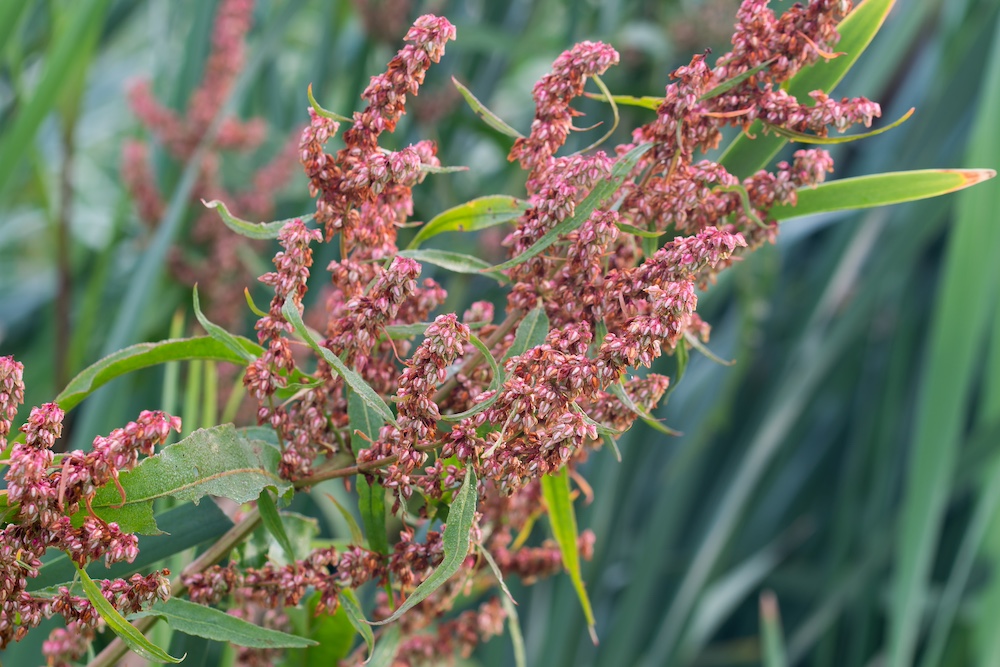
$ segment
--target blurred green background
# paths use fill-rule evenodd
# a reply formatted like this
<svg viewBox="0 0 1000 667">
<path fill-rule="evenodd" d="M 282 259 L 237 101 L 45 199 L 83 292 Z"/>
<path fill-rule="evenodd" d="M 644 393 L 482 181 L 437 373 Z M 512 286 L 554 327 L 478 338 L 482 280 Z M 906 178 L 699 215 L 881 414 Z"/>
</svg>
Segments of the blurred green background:
<svg viewBox="0 0 1000 667">
<path fill-rule="evenodd" d="M 660 416 L 683 436 L 667 439 L 639 424 L 621 439 L 622 464 L 607 449 L 591 457 L 585 470 L 597 500 L 579 511 L 579 522 L 597 533 L 596 557 L 584 567 L 602 643 L 592 646 L 567 577 L 514 588 L 531 666 L 760 665 L 759 593 L 772 589 L 780 605 L 789 665 L 1000 665 L 1000 308 L 1000 189 L 994 181 L 959 195 L 855 215 L 834 214 L 788 221 L 778 243 L 746 258 L 701 297 L 700 313 L 714 327 L 711 349 L 736 365 L 724 366 L 697 355 Z M 214 18 L 215 0 L 0 0 L 0 351 L 25 362 L 28 406 L 48 400 L 80 369 L 119 347 L 191 330 L 190 287 L 171 277 L 172 246 L 197 264 L 201 250 L 190 246 L 196 165 L 175 162 L 154 141 L 149 154 L 167 207 L 158 225 L 141 223 L 120 172 L 123 142 L 148 137 L 125 101 L 129 81 L 146 78 L 165 105 L 181 110 L 202 77 Z M 623 63 L 603 78 L 615 94 L 660 95 L 670 70 L 704 49 L 725 52 L 737 0 L 523 0 L 478 2 L 398 0 L 257 0 L 245 66 L 227 103 L 230 112 L 267 121 L 267 139 L 251 154 L 223 153 L 221 172 L 225 186 L 237 192 L 307 122 L 305 88 L 310 82 L 322 106 L 346 114 L 360 108 L 359 93 L 395 52 L 410 20 L 423 13 L 443 13 L 459 30 L 396 133 L 397 144 L 436 139 L 443 165 L 469 165 L 469 172 L 431 177 L 417 191 L 415 221 L 482 194 L 523 194 L 523 175 L 505 161 L 510 140 L 482 125 L 454 93 L 453 75 L 510 124 L 524 131 L 533 113 L 530 88 L 560 52 L 581 39 L 602 39 L 619 49 Z M 837 177 L 929 167 L 998 167 L 1000 159 L 1000 5 L 993 0 L 899 0 L 882 31 L 837 92 L 880 101 L 889 120 L 916 106 L 914 119 L 886 135 L 836 148 Z M 190 366 L 131 375 L 115 382 L 76 410 L 68 427 L 76 447 L 128 420 L 144 408 L 172 407 L 188 419 L 198 406 L 181 388 L 202 370 Z M 450 310 L 478 298 L 503 299 L 485 279 L 469 280 L 424 267 L 449 290 Z M 298 174 L 277 194 L 275 219 L 311 211 L 304 175 Z M 471 664 L 511 665 L 510 640 L 503 636 L 482 647 Z M 448 239 L 451 248 L 495 258 L 499 236 Z M 265 246 L 240 253 L 245 269 L 263 273 L 273 250 Z M 38 643 L 7 650 L 6 665 L 35 664 Z M 618 140 L 650 113 L 625 109 Z M 581 99 L 588 120 L 606 118 L 606 107 Z M 189 420 L 189 428 L 214 419 L 211 409 Z M 253 318 L 246 309 L 241 332 L 249 334 Z M 317 268 L 334 257 L 318 250 Z M 268 296 L 251 284 L 260 305 Z M 673 372 L 672 358 L 656 371 Z"/>
</svg>

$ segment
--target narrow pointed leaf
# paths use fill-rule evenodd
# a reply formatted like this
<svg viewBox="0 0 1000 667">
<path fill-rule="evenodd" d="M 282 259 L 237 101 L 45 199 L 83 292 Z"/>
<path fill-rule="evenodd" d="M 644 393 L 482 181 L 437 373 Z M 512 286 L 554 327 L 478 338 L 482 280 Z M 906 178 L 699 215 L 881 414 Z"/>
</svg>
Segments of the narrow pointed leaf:
<svg viewBox="0 0 1000 667">
<path fill-rule="evenodd" d="M 179 632 L 216 641 L 254 648 L 303 648 L 317 645 L 315 641 L 280 631 L 261 627 L 214 608 L 194 603 L 178 598 L 171 598 L 164 602 L 157 602 L 150 609 L 132 614 L 128 618 L 158 617 L 166 621 L 169 626 Z"/>
<path fill-rule="evenodd" d="M 732 89 L 744 81 L 767 68 L 776 59 L 772 58 L 736 76 L 729 79 L 718 85 L 700 97 L 698 101 L 705 101 L 718 96 Z"/>
<path fill-rule="evenodd" d="M 621 382 L 620 382 L 609 386 L 611 393 L 619 399 L 625 407 L 637 415 L 646 425 L 655 430 L 666 435 L 675 436 L 680 435 L 675 431 L 666 426 L 634 402 L 628 394 Z"/>
<path fill-rule="evenodd" d="M 319 116 L 342 123 L 353 123 L 352 119 L 328 110 L 319 105 L 314 96 L 312 90 L 312 84 L 310 83 L 307 88 L 307 96 L 311 106 Z"/>
<path fill-rule="evenodd" d="M 83 591 L 94 608 L 112 631 L 134 652 L 141 657 L 150 661 L 176 664 L 181 662 L 183 658 L 174 658 L 159 647 L 152 643 L 119 613 L 117 609 L 104 597 L 100 588 L 90 577 L 85 570 L 77 565 L 77 571 L 81 580 Z"/>
<path fill-rule="evenodd" d="M 556 242 L 561 237 L 579 228 L 604 201 L 613 196 L 631 174 L 641 158 L 653 145 L 648 143 L 634 148 L 616 161 L 609 178 L 598 183 L 576 208 L 573 216 L 553 227 L 534 244 L 524 252 L 508 261 L 494 267 L 494 271 L 503 271 L 518 265 L 539 254 Z"/>
<path fill-rule="evenodd" d="M 661 97 L 646 96 L 640 97 L 625 95 L 616 95 L 611 97 L 616 105 L 623 106 L 629 106 L 645 108 L 651 110 L 657 110 L 662 104 L 665 98 Z M 604 94 L 584 93 L 584 96 L 593 99 L 600 101 L 608 101 Z"/>
<path fill-rule="evenodd" d="M 544 343 L 550 329 L 550 322 L 543 305 L 538 305 L 526 314 L 517 327 L 514 340 L 504 356 L 503 362 L 515 356 L 519 356 L 528 350 Z"/>
<path fill-rule="evenodd" d="M 368 664 L 372 667 L 392 667 L 399 649 L 402 637 L 400 627 L 398 625 L 389 627 L 380 637 L 377 644 L 369 659 Z"/>
<path fill-rule="evenodd" d="M 993 169 L 931 169 L 894 172 L 843 179 L 821 184 L 813 188 L 804 188 L 797 191 L 798 202 L 796 206 L 777 206 L 770 211 L 769 216 L 777 220 L 784 220 L 805 215 L 842 210 L 870 208 L 930 198 L 954 192 L 995 177 L 996 173 Z"/>
<path fill-rule="evenodd" d="M 503 195 L 491 195 L 474 199 L 440 213 L 422 226 L 409 245 L 407 249 L 415 249 L 424 241 L 441 233 L 455 231 L 463 232 L 479 230 L 515 220 L 521 216 L 530 206 L 526 201 Z"/>
<path fill-rule="evenodd" d="M 501 388 L 505 380 L 505 375 L 493 357 L 489 349 L 475 334 L 470 334 L 470 341 L 480 352 L 490 367 L 492 375 L 492 379 L 487 391 L 494 391 L 493 395 L 488 399 L 478 403 L 472 408 L 461 413 L 450 415 L 444 415 L 440 418 L 446 421 L 456 422 L 484 411 L 494 403 L 499 397 Z"/>
<path fill-rule="evenodd" d="M 260 240 L 276 239 L 283 228 L 290 222 L 297 220 L 308 222 L 314 218 L 315 214 L 308 214 L 301 216 L 269 222 L 256 223 L 241 219 L 231 214 L 224 202 L 217 200 L 207 201 L 201 200 L 204 206 L 215 209 L 226 226 L 233 231 L 245 237 Z"/>
<path fill-rule="evenodd" d="M 374 635 L 371 627 L 364 614 L 359 601 L 352 589 L 344 589 L 337 595 L 341 605 L 345 610 L 352 625 L 361 635 L 367 646 L 368 650 L 369 659 L 371 659 L 374 647 Z"/>
<path fill-rule="evenodd" d="M 460 570 L 469 552 L 470 544 L 470 534 L 475 515 L 478 495 L 475 473 L 470 466 L 466 471 L 466 476 L 460 489 L 455 495 L 451 504 L 447 523 L 442 537 L 444 553 L 443 561 L 428 578 L 424 580 L 399 608 L 387 619 L 372 623 L 372 625 L 384 625 L 394 621 L 430 595 Z"/>
<path fill-rule="evenodd" d="M 788 663 L 777 601 L 773 593 L 767 591 L 760 596 L 760 607 L 761 629 L 763 652 L 763 667 L 787 667 Z"/>
<path fill-rule="evenodd" d="M 370 485 L 365 475 L 357 475 L 357 483 L 359 510 L 370 550 L 383 554 L 389 554 L 390 550 L 387 538 L 386 519 L 385 490 L 377 481 Z M 368 438 L 352 437 L 352 447 L 356 453 L 370 447 L 369 441 L 377 441 L 381 427 L 385 423 L 381 416 L 365 403 L 356 392 L 351 391 L 348 398 L 348 416 L 352 432 L 358 431 Z"/>
<path fill-rule="evenodd" d="M 505 597 L 501 597 L 501 603 L 507 615 L 507 626 L 510 633 L 513 649 L 515 667 L 527 667 L 526 651 L 523 637 L 515 604 L 511 598 Z"/>
<path fill-rule="evenodd" d="M 244 347 L 237 336 L 232 334 L 222 327 L 211 322 L 207 318 L 200 309 L 200 305 L 197 286 L 196 284 L 193 289 L 193 306 L 197 320 L 211 337 L 222 343 L 233 352 L 243 357 L 244 361 L 252 361 L 257 358 Z"/>
<path fill-rule="evenodd" d="M 655 231 L 645 230 L 627 223 L 619 222 L 617 226 L 623 232 L 647 239 L 654 239 L 664 235 L 666 231 Z"/>
<path fill-rule="evenodd" d="M 543 494 L 548 510 L 553 535 L 559 546 L 563 561 L 564 568 L 569 575 L 580 602 L 591 635 L 596 644 L 595 619 L 582 577 L 577 541 L 578 535 L 577 523 L 571 497 L 568 472 L 564 469 L 555 474 L 544 475 L 541 481 Z"/>
<path fill-rule="evenodd" d="M 505 582 L 501 571 L 495 560 L 489 552 L 487 548 L 480 544 L 478 549 L 483 558 L 487 563 L 501 588 L 504 594 L 513 604 L 517 604 Z"/>
<path fill-rule="evenodd" d="M 257 500 L 257 504 L 263 526 L 282 548 L 289 563 L 295 563 L 298 559 L 276 505 L 269 489 L 265 488 L 260 494 Z"/>
<path fill-rule="evenodd" d="M 453 83 L 463 97 L 472 109 L 476 115 L 480 117 L 488 126 L 504 134 L 513 138 L 521 138 L 524 136 L 509 125 L 498 116 L 486 107 L 473 95 L 469 89 L 459 82 L 456 78 L 452 77 Z"/>
<path fill-rule="evenodd" d="M 359 374 L 349 368 L 335 355 L 328 349 L 319 344 L 305 325 L 295 303 L 289 298 L 282 309 L 282 313 L 285 318 L 295 329 L 305 342 L 327 362 L 335 372 L 340 375 L 348 386 L 360 396 L 362 400 L 386 421 L 395 425 L 397 424 L 390 408 L 380 396 L 364 380 Z"/>
<path fill-rule="evenodd" d="M 501 282 L 506 282 L 506 277 L 502 274 L 490 271 L 491 265 L 487 262 L 477 257 L 461 253 L 436 249 L 416 249 L 399 252 L 398 256 L 405 257 L 437 266 L 456 273 L 475 274 L 484 273 Z"/>
<path fill-rule="evenodd" d="M 897 127 L 910 118 L 916 109 L 912 108 L 899 119 L 888 125 L 862 134 L 846 135 L 838 135 L 823 137 L 811 134 L 795 131 L 772 125 L 768 125 L 769 129 L 779 135 L 794 142 L 821 145 L 827 145 L 842 144 L 869 138 L 881 134 Z"/>
</svg>

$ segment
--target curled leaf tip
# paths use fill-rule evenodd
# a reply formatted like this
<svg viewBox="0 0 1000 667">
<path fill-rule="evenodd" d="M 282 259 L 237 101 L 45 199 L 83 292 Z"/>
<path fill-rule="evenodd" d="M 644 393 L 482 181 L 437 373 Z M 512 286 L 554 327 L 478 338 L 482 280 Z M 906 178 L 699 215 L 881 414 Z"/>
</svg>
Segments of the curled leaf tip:
<svg viewBox="0 0 1000 667">
<path fill-rule="evenodd" d="M 307 96 L 311 106 L 313 109 L 319 116 L 339 122 L 344 123 L 348 123 L 352 122 L 352 119 L 342 115 L 327 110 L 317 103 L 312 91 L 312 84 L 310 83 L 307 88 Z"/>
</svg>

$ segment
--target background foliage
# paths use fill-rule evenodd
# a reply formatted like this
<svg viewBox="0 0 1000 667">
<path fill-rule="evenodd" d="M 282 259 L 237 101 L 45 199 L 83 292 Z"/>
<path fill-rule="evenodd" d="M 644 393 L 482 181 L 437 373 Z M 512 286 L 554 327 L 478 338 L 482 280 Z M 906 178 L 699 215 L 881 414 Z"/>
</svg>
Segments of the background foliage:
<svg viewBox="0 0 1000 667">
<path fill-rule="evenodd" d="M 596 500 L 577 517 L 599 535 L 594 559 L 583 566 L 602 644 L 592 647 L 570 581 L 562 576 L 515 592 L 530 665 L 736 665 L 761 663 L 758 593 L 770 588 L 781 607 L 788 664 L 864 666 L 880 655 L 893 665 L 1000 665 L 1000 449 L 1000 313 L 997 303 L 1000 188 L 995 180 L 958 195 L 856 215 L 830 214 L 787 222 L 777 246 L 759 250 L 702 296 L 700 313 L 714 326 L 712 350 L 737 364 L 727 368 L 697 354 L 660 417 L 684 435 L 670 439 L 639 424 L 621 440 L 622 464 L 606 449 L 588 463 Z M 124 101 L 127 81 L 149 77 L 159 98 L 181 108 L 202 74 L 215 3 L 210 0 L 54 0 L 34 3 L 0 0 L 0 351 L 25 362 L 28 406 L 51 399 L 78 370 L 124 345 L 193 330 L 189 288 L 170 280 L 165 269 L 170 245 L 183 245 L 192 216 L 187 195 L 196 171 L 153 150 L 158 179 L 171 207 L 156 229 L 140 224 L 119 175 L 122 141 L 143 134 Z M 510 2 L 258 0 L 246 69 L 229 103 L 241 117 L 264 117 L 270 137 L 257 154 L 224 160 L 224 180 L 235 189 L 306 122 L 305 86 L 311 82 L 321 104 L 344 114 L 354 109 L 361 89 L 394 53 L 409 18 L 434 10 L 458 26 L 458 36 L 396 135 L 400 142 L 436 138 L 443 165 L 469 165 L 470 172 L 431 178 L 416 191 L 418 220 L 482 194 L 523 192 L 518 173 L 507 166 L 508 139 L 486 127 L 461 103 L 449 80 L 453 75 L 513 126 L 525 130 L 532 113 L 530 87 L 561 51 L 580 39 L 608 40 L 624 57 L 604 79 L 615 94 L 661 95 L 668 71 L 709 46 L 720 52 L 733 22 L 737 0 L 515 0 Z M 893 132 L 835 149 L 837 177 L 925 167 L 995 167 L 1000 157 L 1000 6 L 989 0 L 898 0 L 888 23 L 837 92 L 881 101 L 888 120 L 916 106 L 914 118 Z M 75 411 L 67 429 L 77 447 L 149 407 L 181 414 L 188 432 L 219 417 L 216 379 L 229 377 L 199 362 L 118 379 Z M 475 297 L 500 299 L 490 281 L 440 272 L 452 310 Z M 304 178 L 298 175 L 278 199 L 278 219 L 311 210 Z M 499 260 L 496 230 L 444 245 Z M 501 637 L 472 658 L 483 666 L 509 664 L 509 642 Z M 3 656 L 10 665 L 37 654 L 42 631 Z M 301 506 L 322 519 L 324 535 L 345 536 L 343 519 Z M 269 251 L 243 259 L 265 271 Z M 584 102 L 588 117 L 600 117 L 602 106 Z"/>
</svg>

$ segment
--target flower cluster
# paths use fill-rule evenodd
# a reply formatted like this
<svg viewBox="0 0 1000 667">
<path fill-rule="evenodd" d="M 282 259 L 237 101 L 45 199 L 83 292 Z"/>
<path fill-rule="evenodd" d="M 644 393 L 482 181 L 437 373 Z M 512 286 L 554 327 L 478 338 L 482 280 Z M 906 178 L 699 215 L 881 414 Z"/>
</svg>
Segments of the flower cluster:
<svg viewBox="0 0 1000 667">
<path fill-rule="evenodd" d="M 135 468 L 139 454 L 152 455 L 154 448 L 164 442 L 172 430 L 180 431 L 180 420 L 160 412 L 144 411 L 137 420 L 105 437 L 95 438 L 91 452 L 73 451 L 56 461 L 51 447 L 62 434 L 63 411 L 55 402 L 33 408 L 22 430 L 25 441 L 12 444 L 6 478 L 7 524 L 0 529 L 0 644 L 0 648 L 21 638 L 44 618 L 61 614 L 69 625 L 52 636 L 46 650 L 57 665 L 81 654 L 79 650 L 100 620 L 89 601 L 63 588 L 56 597 L 37 597 L 28 592 L 28 579 L 36 577 L 47 548 L 61 549 L 81 567 L 103 557 L 107 565 L 122 561 L 132 562 L 138 554 L 137 538 L 95 515 L 90 505 L 98 488 L 117 480 L 119 472 Z M 170 595 L 165 571 L 145 576 L 137 574 L 128 580 L 112 580 L 101 583 L 104 596 L 124 613 L 132 613 L 157 597 L 164 599 Z M 23 366 L 10 357 L 0 357 L 0 448 L 6 447 L 6 437 L 23 397 Z M 81 508 L 81 502 L 88 512 L 78 524 L 72 518 Z"/>
<path fill-rule="evenodd" d="M 835 27 L 851 7 L 848 1 L 815 0 L 776 17 L 762 0 L 744 1 L 731 48 L 711 68 L 703 54 L 673 72 L 655 117 L 612 152 L 558 155 L 580 114 L 572 106 L 586 82 L 619 62 L 618 52 L 606 44 L 585 42 L 564 53 L 533 89 L 536 111 L 529 135 L 515 141 L 508 158 L 526 170 L 527 208 L 503 242 L 514 264 L 506 272 L 512 284 L 504 323 L 494 324 L 492 304 L 476 303 L 461 320 L 455 315 L 438 315 L 401 369 L 411 344 L 388 335 L 386 327 L 423 321 L 446 297 L 436 282 L 418 283 L 419 263 L 397 256 L 395 228 L 412 214 L 411 190 L 437 162 L 433 145 L 425 141 L 392 153 L 378 146 L 381 133 L 392 131 L 431 64 L 438 61 L 456 30 L 446 20 L 428 15 L 417 20 L 385 74 L 373 77 L 362 98 L 368 103 L 343 134 L 344 148 L 331 156 L 323 146 L 341 127 L 315 108 L 300 141 L 301 160 L 317 203 L 317 220 L 324 234 L 293 221 L 282 233 L 276 271 L 261 279 L 276 287 L 270 313 L 257 324 L 268 353 L 249 368 L 246 384 L 261 403 L 259 422 L 275 425 L 282 439 L 284 474 L 301 485 L 341 474 L 331 460 L 349 448 L 368 481 L 395 494 L 392 512 L 433 522 L 437 507 L 474 470 L 478 479 L 479 512 L 473 532 L 502 572 L 529 582 L 562 568 L 556 544 L 529 545 L 515 538 L 531 521 L 540 503 L 540 477 L 566 468 L 575 471 L 604 434 L 626 430 L 665 396 L 670 378 L 654 373 L 630 375 L 693 338 L 707 340 L 710 328 L 697 314 L 697 292 L 746 249 L 774 239 L 777 227 L 767 212 L 776 205 L 795 205 L 797 189 L 821 183 L 833 165 L 825 150 L 797 150 L 790 161 L 741 177 L 714 161 L 695 158 L 718 145 L 726 125 L 824 134 L 858 123 L 870 124 L 880 107 L 864 98 L 836 101 L 817 90 L 806 104 L 788 95 L 780 84 L 817 59 L 834 57 Z M 223 566 L 189 581 L 194 595 L 209 601 L 224 591 L 269 608 L 294 603 L 312 586 L 331 609 L 343 587 L 378 580 L 403 595 L 424 579 L 441 557 L 440 534 L 430 524 L 422 541 L 407 527 L 389 556 L 357 547 L 344 552 L 320 551 L 297 565 L 242 571 Z M 376 441 L 362 443 L 349 418 L 345 382 L 320 358 L 313 376 L 320 383 L 277 408 L 271 398 L 294 367 L 280 310 L 287 297 L 299 305 L 311 261 L 310 242 L 331 241 L 340 234 L 340 258 L 331 264 L 325 314 L 310 319 L 325 324 L 323 344 L 397 408 L 396 423 L 383 425 Z M 410 635 L 396 659 L 402 664 L 426 663 L 472 646 L 492 634 L 503 615 L 494 601 L 446 621 L 442 617 L 462 584 L 449 583 L 401 620 Z M 648 144 L 629 177 L 544 252 L 529 252 L 544 236 L 575 216 L 597 185 L 607 181 L 621 155 Z M 542 344 L 513 350 L 520 321 L 532 310 L 543 312 L 550 328 Z M 497 379 L 470 342 L 470 322 L 484 323 L 480 333 L 494 358 L 505 360 Z M 635 229 L 675 237 L 652 246 L 634 233 Z M 578 546 L 585 558 L 592 550 L 594 535 L 584 532 Z M 466 582 L 482 570 L 471 554 L 464 568 Z M 418 632 L 437 621 L 437 635 Z"/>
<path fill-rule="evenodd" d="M 176 161 L 185 162 L 191 159 L 226 101 L 245 62 L 245 40 L 252 23 L 255 0 L 220 0 L 216 14 L 210 52 L 201 82 L 190 98 L 183 116 L 161 104 L 153 95 L 149 82 L 140 80 L 129 89 L 130 105 L 139 120 Z M 260 249 L 260 244 L 231 235 L 212 210 L 202 210 L 193 223 L 188 250 L 171 249 L 170 268 L 177 279 L 188 285 L 200 284 L 209 318 L 235 328 L 242 321 L 243 313 L 240 302 L 231 298 L 233 292 L 242 290 L 253 278 L 240 255 L 249 250 Z M 261 147 L 266 135 L 266 125 L 260 118 L 242 122 L 235 117 L 225 117 L 199 165 L 200 173 L 191 197 L 192 202 L 219 200 L 228 202 L 231 209 L 246 217 L 265 219 L 273 215 L 275 195 L 293 176 L 297 154 L 294 138 L 287 141 L 272 160 L 251 176 L 249 187 L 235 194 L 223 184 L 222 151 L 252 152 Z M 148 144 L 138 139 L 125 142 L 122 158 L 122 177 L 136 204 L 140 218 L 149 225 L 157 225 L 167 208 L 154 173 Z M 189 251 L 194 246 L 204 255 L 195 256 Z"/>
</svg>

